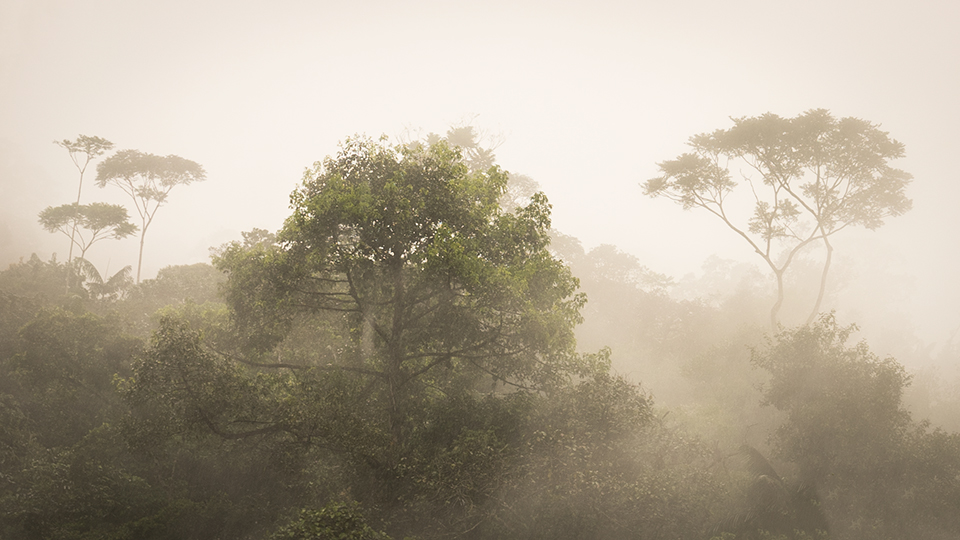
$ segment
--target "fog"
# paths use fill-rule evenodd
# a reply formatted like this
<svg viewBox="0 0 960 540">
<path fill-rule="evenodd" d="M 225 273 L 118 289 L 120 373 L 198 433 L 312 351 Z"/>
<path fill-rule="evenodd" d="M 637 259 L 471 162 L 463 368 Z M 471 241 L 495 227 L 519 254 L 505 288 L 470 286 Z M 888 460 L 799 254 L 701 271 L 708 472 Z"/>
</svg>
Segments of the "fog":
<svg viewBox="0 0 960 540">
<path fill-rule="evenodd" d="M 0 538 L 375 538 L 705 538 L 727 540 L 956 538 L 960 527 L 960 226 L 960 173 L 955 161 L 960 121 L 960 4 L 940 0 L 796 3 L 761 1 L 594 2 L 284 1 L 273 2 L 0 0 Z M 875 230 L 839 225 L 820 317 L 811 316 L 826 252 L 817 238 L 791 262 L 780 290 L 760 252 L 703 208 L 683 209 L 675 192 L 643 188 L 682 177 L 660 167 L 687 150 L 689 138 L 769 113 L 792 119 L 815 108 L 877 124 L 907 150 L 889 165 L 910 174 L 911 209 Z M 39 213 L 77 200 L 78 170 L 62 143 L 82 135 L 106 138 L 116 146 L 86 169 L 81 202 L 123 204 L 139 226 L 139 216 L 120 187 L 95 185 L 96 166 L 123 149 L 184 158 L 203 165 L 205 180 L 174 187 L 148 227 L 140 270 L 138 235 L 96 242 L 85 256 L 106 278 L 131 265 L 143 281 L 103 281 L 83 265 L 67 265 L 69 240 L 40 226 Z M 505 171 L 534 180 L 550 201 L 531 195 L 522 209 L 501 188 L 528 185 L 444 144 L 392 146 L 442 137 L 469 125 Z M 756 197 L 744 181 L 723 204 L 746 229 Z M 749 179 L 750 150 L 729 156 L 733 180 Z M 882 204 L 898 197 L 894 172 Z M 203 175 L 180 159 L 181 174 Z M 123 159 L 105 168 L 122 177 Z"/>
<path fill-rule="evenodd" d="M 875 122 L 906 145 L 906 157 L 894 165 L 915 175 L 908 192 L 915 208 L 876 231 L 852 230 L 837 236 L 836 289 L 832 306 L 879 334 L 907 329 L 927 344 L 943 344 L 960 325 L 960 257 L 953 237 L 960 229 L 960 183 L 954 156 L 957 143 L 960 36 L 955 28 L 960 6 L 945 1 L 772 3 L 763 1 L 606 2 L 593 6 L 569 2 L 489 2 L 470 4 L 442 2 L 279 2 L 270 5 L 240 2 L 4 1 L 0 9 L 0 262 L 4 266 L 32 253 L 65 259 L 67 239 L 41 230 L 36 217 L 40 209 L 73 201 L 78 176 L 65 151 L 50 142 L 83 134 L 108 138 L 120 149 L 179 155 L 205 166 L 207 181 L 174 190 L 145 239 L 144 277 L 151 277 L 163 266 L 206 261 L 209 250 L 255 227 L 277 230 L 289 213 L 288 198 L 307 166 L 337 151 L 337 142 L 356 132 L 398 138 L 410 133 L 443 132 L 452 124 L 471 123 L 488 134 L 503 168 L 535 178 L 552 201 L 554 228 L 580 239 L 586 248 L 612 243 L 651 269 L 679 279 L 698 274 L 708 256 L 752 262 L 753 253 L 711 217 L 643 196 L 639 183 L 657 174 L 657 163 L 681 153 L 689 135 L 730 126 L 729 118 L 774 113 L 789 117 L 814 107 Z M 136 262 L 137 240 L 96 244 L 89 257 L 107 272 Z M 95 188 L 88 173 L 82 201 L 127 202 L 118 190 Z"/>
</svg>

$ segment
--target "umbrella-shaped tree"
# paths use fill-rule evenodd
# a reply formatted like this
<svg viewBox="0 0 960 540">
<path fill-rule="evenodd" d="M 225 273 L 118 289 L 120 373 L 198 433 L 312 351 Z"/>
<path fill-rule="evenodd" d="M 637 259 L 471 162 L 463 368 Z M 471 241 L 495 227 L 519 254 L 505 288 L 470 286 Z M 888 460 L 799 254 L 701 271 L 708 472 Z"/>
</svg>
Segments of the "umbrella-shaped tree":
<svg viewBox="0 0 960 540">
<path fill-rule="evenodd" d="M 133 200 L 136 209 L 141 218 L 141 231 L 136 280 L 139 284 L 145 235 L 158 210 L 166 201 L 171 190 L 178 185 L 185 185 L 205 179 L 205 172 L 202 166 L 197 163 L 175 155 L 161 156 L 145 153 L 135 150 L 122 150 L 98 165 L 97 183 L 101 187 L 111 184 L 120 188 Z"/>
<path fill-rule="evenodd" d="M 75 205 L 80 205 L 84 175 L 87 168 L 91 161 L 113 148 L 113 143 L 100 137 L 81 135 L 75 140 L 66 139 L 53 142 L 68 151 L 70 157 L 79 173 L 78 193 Z M 74 219 L 71 225 L 71 231 L 68 235 L 71 240 L 67 263 L 72 259 L 73 249 L 75 243 L 76 230 L 80 223 Z M 74 218 L 80 217 L 75 214 Z"/>
<path fill-rule="evenodd" d="M 56 207 L 48 207 L 39 214 L 39 220 L 44 229 L 50 232 L 60 232 L 71 238 L 71 247 L 76 246 L 80 251 L 79 257 L 84 259 L 88 250 L 94 243 L 107 238 L 122 239 L 134 234 L 139 227 L 130 222 L 127 210 L 122 206 L 99 202 L 87 205 L 69 204 Z"/>
<path fill-rule="evenodd" d="M 911 202 L 904 193 L 912 175 L 890 166 L 887 162 L 904 156 L 904 145 L 890 137 L 875 124 L 853 117 L 836 119 L 825 109 L 806 111 L 795 118 L 784 118 L 770 113 L 751 118 L 735 118 L 733 127 L 690 137 L 691 150 L 675 159 L 659 163 L 661 175 L 642 184 L 646 196 L 669 198 L 686 209 L 700 208 L 713 214 L 737 235 L 744 239 L 774 273 L 778 286 L 778 297 L 771 311 L 771 325 L 776 328 L 784 296 L 784 273 L 803 248 L 822 241 L 825 253 L 818 296 L 806 324 L 812 323 L 820 310 L 832 257 L 831 236 L 847 228 L 859 225 L 872 230 L 881 226 L 885 218 L 902 214 L 911 208 Z M 738 184 L 730 169 L 745 166 L 740 175 L 750 185 L 754 200 L 753 216 L 738 222 L 730 198 Z M 779 256 L 779 247 L 785 247 L 785 255 Z M 756 175 L 757 182 L 752 181 L 750 174 Z"/>
</svg>

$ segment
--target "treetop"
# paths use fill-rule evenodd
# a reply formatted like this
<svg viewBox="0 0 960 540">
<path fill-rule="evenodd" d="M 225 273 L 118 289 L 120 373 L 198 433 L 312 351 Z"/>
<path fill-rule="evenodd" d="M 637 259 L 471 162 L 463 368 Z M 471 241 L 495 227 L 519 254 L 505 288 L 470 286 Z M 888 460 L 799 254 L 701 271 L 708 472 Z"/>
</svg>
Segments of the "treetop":
<svg viewBox="0 0 960 540">
<path fill-rule="evenodd" d="M 108 182 L 121 180 L 128 181 L 138 177 L 151 182 L 159 182 L 163 188 L 200 181 L 206 178 L 204 168 L 196 162 L 174 155 L 161 156 L 141 152 L 137 150 L 122 150 L 97 165 L 97 182 L 100 187 L 104 187 Z"/>
<path fill-rule="evenodd" d="M 88 136 L 80 134 L 76 140 L 62 139 L 53 143 L 68 150 L 71 154 L 78 153 L 85 153 L 90 158 L 98 156 L 112 149 L 115 144 L 103 138 L 95 136 Z"/>
</svg>

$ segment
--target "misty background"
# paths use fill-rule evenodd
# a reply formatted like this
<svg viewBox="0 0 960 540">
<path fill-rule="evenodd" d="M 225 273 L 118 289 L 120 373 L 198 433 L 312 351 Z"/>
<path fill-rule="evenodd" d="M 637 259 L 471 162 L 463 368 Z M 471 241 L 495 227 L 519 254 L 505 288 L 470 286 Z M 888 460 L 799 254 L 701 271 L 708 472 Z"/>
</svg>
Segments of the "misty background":
<svg viewBox="0 0 960 540">
<path fill-rule="evenodd" d="M 711 216 L 643 196 L 639 183 L 657 174 L 657 163 L 682 153 L 690 135 L 731 126 L 729 118 L 771 113 L 789 118 L 814 107 L 875 122 L 906 146 L 906 157 L 892 164 L 912 174 L 913 210 L 873 232 L 855 228 L 838 235 L 827 308 L 835 308 L 846 322 L 858 322 L 877 354 L 893 354 L 908 365 L 914 352 L 942 347 L 960 330 L 960 255 L 958 251 L 960 176 L 955 161 L 960 121 L 959 4 L 947 1 L 774 3 L 761 1 L 597 2 L 486 2 L 482 3 L 416 2 L 193 2 L 49 1 L 3 0 L 0 13 L 0 267 L 34 254 L 65 261 L 68 239 L 43 231 L 36 219 L 41 209 L 74 201 L 78 175 L 65 150 L 51 143 L 81 134 L 104 137 L 122 149 L 181 156 L 204 165 L 207 181 L 175 189 L 149 230 L 144 257 L 144 279 L 168 265 L 207 262 L 210 250 L 255 227 L 276 231 L 289 213 L 288 198 L 307 166 L 337 151 L 337 142 L 355 133 L 398 138 L 470 123 L 485 132 L 503 168 L 536 179 L 553 204 L 553 228 L 580 240 L 586 249 L 609 243 L 680 284 L 697 282 L 707 261 L 755 262 L 752 251 Z M 97 243 L 88 256 L 105 274 L 136 263 L 137 239 Z M 119 190 L 96 188 L 92 168 L 86 175 L 82 202 L 129 203 Z"/>
</svg>

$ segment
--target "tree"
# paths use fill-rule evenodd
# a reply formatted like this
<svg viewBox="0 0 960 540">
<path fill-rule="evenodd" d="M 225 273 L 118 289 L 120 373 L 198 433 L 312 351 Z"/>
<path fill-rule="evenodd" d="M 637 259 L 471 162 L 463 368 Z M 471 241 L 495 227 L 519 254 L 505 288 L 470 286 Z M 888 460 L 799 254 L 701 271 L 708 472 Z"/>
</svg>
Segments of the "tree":
<svg viewBox="0 0 960 540">
<path fill-rule="evenodd" d="M 471 170 L 478 171 L 485 170 L 495 165 L 495 156 L 494 152 L 501 142 L 500 140 L 491 139 L 471 125 L 463 123 L 449 128 L 444 139 L 452 146 L 461 149 L 464 161 Z M 489 139 L 489 148 L 483 145 L 484 139 Z M 437 142 L 432 139 L 431 144 Z"/>
<path fill-rule="evenodd" d="M 430 146 L 395 146 L 367 139 L 349 139 L 337 155 L 313 166 L 292 196 L 293 213 L 277 236 L 256 230 L 218 251 L 213 262 L 228 275 L 222 289 L 232 320 L 219 308 L 187 305 L 166 311 L 152 342 L 121 387 L 133 414 L 125 425 L 133 447 L 169 457 L 170 489 L 182 482 L 195 492 L 196 460 L 230 478 L 230 468 L 262 470 L 271 458 L 281 463 L 286 490 L 261 499 L 275 504 L 260 522 L 289 523 L 295 509 L 312 509 L 278 533 L 278 538 L 370 533 L 360 518 L 396 537 L 465 538 L 702 537 L 711 523 L 711 510 L 722 488 L 709 470 L 710 456 L 705 447 L 661 423 L 640 387 L 608 373 L 609 354 L 577 355 L 572 333 L 584 300 L 569 269 L 549 252 L 549 207 L 543 194 L 533 194 L 529 203 L 509 213 L 499 204 L 508 176 L 497 167 L 471 171 L 457 149 L 442 141 Z M 346 513 L 337 501 L 356 500 L 361 505 Z M 248 486 L 239 496 L 251 501 Z"/>
<path fill-rule="evenodd" d="M 0 272 L 0 292 L 23 298 L 31 298 L 37 300 L 39 305 L 56 305 L 62 298 L 64 294 L 63 284 L 67 279 L 69 269 L 66 264 L 57 262 L 54 254 L 49 261 L 44 262 L 34 252 L 28 260 L 21 260 Z"/>
<path fill-rule="evenodd" d="M 496 164 L 495 150 L 502 144 L 503 138 L 499 135 L 492 135 L 485 130 L 474 127 L 471 123 L 476 117 L 458 122 L 451 126 L 443 136 L 431 131 L 425 136 L 418 130 L 407 130 L 400 138 L 402 143 L 412 149 L 424 146 L 431 146 L 443 141 L 452 147 L 460 150 L 463 162 L 471 172 L 485 171 Z M 527 195 L 532 195 L 532 191 Z"/>
<path fill-rule="evenodd" d="M 140 281 L 144 240 L 148 227 L 152 222 L 159 207 L 165 203 L 171 190 L 178 185 L 185 185 L 205 179 L 205 171 L 198 163 L 173 155 L 159 156 L 134 150 L 124 150 L 118 152 L 98 165 L 97 183 L 101 188 L 111 183 L 122 190 L 133 200 L 137 211 L 141 218 L 141 230 L 136 282 Z"/>
<path fill-rule="evenodd" d="M 78 194 L 75 205 L 79 206 L 81 197 L 84 174 L 88 165 L 92 160 L 113 148 L 113 143 L 105 139 L 94 136 L 86 136 L 81 134 L 75 141 L 65 139 L 61 141 L 54 141 L 54 143 L 66 149 L 79 172 Z M 77 222 L 73 222 L 69 236 L 71 240 L 67 262 L 72 261 L 72 252 L 75 242 Z"/>
<path fill-rule="evenodd" d="M 863 341 L 852 346 L 846 344 L 857 327 L 839 325 L 832 314 L 824 314 L 814 324 L 779 333 L 766 347 L 754 350 L 753 362 L 771 375 L 764 391 L 764 403 L 784 412 L 784 421 L 771 438 L 775 456 L 796 463 L 800 483 L 815 487 L 822 497 L 824 513 L 836 537 L 864 539 L 925 538 L 955 538 L 960 531 L 960 435 L 930 430 L 927 423 L 913 421 L 901 399 L 911 377 L 895 359 L 877 357 Z"/>
<path fill-rule="evenodd" d="M 584 360 L 575 353 L 574 329 L 584 297 L 575 294 L 577 283 L 567 268 L 548 253 L 549 205 L 542 193 L 534 196 L 530 204 L 513 214 L 502 212 L 498 202 L 506 184 L 507 175 L 495 166 L 484 171 L 470 171 L 459 151 L 442 142 L 429 146 L 393 146 L 363 138 L 348 139 L 338 155 L 308 169 L 301 186 L 291 197 L 294 210 L 273 246 L 232 244 L 215 259 L 215 264 L 230 275 L 224 292 L 242 332 L 282 333 L 288 327 L 271 322 L 313 313 L 329 314 L 327 324 L 342 325 L 350 341 L 321 360 L 320 368 L 348 373 L 365 380 L 384 405 L 389 434 L 400 447 L 406 435 L 406 411 L 430 388 L 485 379 L 524 388 L 558 385 L 573 373 L 585 372 Z M 267 348 L 283 336 L 258 341 Z"/>
<path fill-rule="evenodd" d="M 888 161 L 904 156 L 904 145 L 890 137 L 875 124 L 852 117 L 836 119 L 823 109 L 808 111 L 794 118 L 784 118 L 770 113 L 750 118 L 733 118 L 733 128 L 692 136 L 688 144 L 693 151 L 659 164 L 661 175 L 642 183 L 645 194 L 652 197 L 662 196 L 682 205 L 684 209 L 701 208 L 715 215 L 748 243 L 775 274 L 779 294 L 770 314 L 771 325 L 776 328 L 784 296 L 784 274 L 791 263 L 804 248 L 816 242 L 823 242 L 825 257 L 817 299 L 806 323 L 810 324 L 820 311 L 832 258 L 830 237 L 848 227 L 859 225 L 873 230 L 882 225 L 885 218 L 902 214 L 911 208 L 911 201 L 903 194 L 912 177 L 904 171 L 889 166 Z M 730 212 L 729 196 L 737 185 L 729 169 L 739 162 L 760 176 L 757 184 L 746 174 L 742 175 L 751 188 L 755 202 L 752 216 L 745 223 L 737 222 Z M 786 249 L 785 255 L 779 257 L 773 248 L 782 244 Z"/>
<path fill-rule="evenodd" d="M 223 296 L 231 308 L 232 322 L 219 318 L 219 311 L 196 317 L 200 333 L 185 323 L 191 316 L 165 317 L 124 392 L 134 412 L 134 438 L 150 449 L 175 444 L 176 440 L 210 440 L 240 448 L 271 448 L 276 456 L 304 455 L 303 463 L 288 461 L 288 469 L 312 496 L 293 507 L 318 508 L 342 495 L 358 500 L 397 531 L 419 528 L 465 532 L 498 507 L 490 496 L 517 448 L 500 445 L 499 422 L 524 397 L 558 393 L 572 378 L 602 370 L 603 359 L 576 354 L 573 332 L 583 300 L 568 269 L 548 253 L 549 205 L 541 194 L 517 212 L 504 213 L 498 204 L 507 176 L 496 167 L 471 173 L 458 151 L 443 143 L 413 149 L 365 139 L 350 139 L 338 155 L 314 166 L 292 197 L 294 212 L 276 237 L 259 230 L 222 249 L 213 260 L 227 275 Z M 468 422 L 474 410 L 503 411 L 499 417 Z M 475 505 L 490 504 L 482 513 Z"/>
<path fill-rule="evenodd" d="M 117 325 L 88 313 L 77 315 L 55 308 L 42 311 L 31 321 L 20 329 L 17 354 L 7 361 L 15 382 L 22 409 L 38 433 L 36 437 L 45 446 L 60 446 L 75 444 L 88 432 L 102 423 L 110 410 L 119 405 L 113 390 L 113 379 L 116 374 L 124 374 L 133 356 L 139 348 L 139 342 L 121 334 Z"/>
<path fill-rule="evenodd" d="M 115 301 L 122 297 L 133 285 L 133 281 L 130 275 L 132 268 L 129 264 L 111 276 L 104 280 L 104 278 L 92 263 L 81 258 L 76 261 L 78 270 L 83 280 L 83 285 L 92 298 L 99 301 Z"/>
<path fill-rule="evenodd" d="M 460 150 L 464 162 L 471 172 L 483 172 L 496 164 L 495 150 L 502 144 L 502 136 L 491 135 L 484 130 L 478 129 L 464 121 L 450 127 L 444 137 L 432 132 L 421 138 L 411 140 L 408 133 L 401 137 L 401 141 L 412 149 L 425 144 L 432 145 L 444 140 L 449 145 Z M 541 190 L 539 184 L 529 176 L 509 172 L 507 185 L 499 201 L 502 209 L 506 212 L 512 212 L 529 203 L 532 196 Z"/>
<path fill-rule="evenodd" d="M 800 482 L 791 482 L 782 478 L 761 452 L 744 443 L 738 453 L 743 459 L 748 477 L 744 492 L 744 500 L 740 510 L 721 521 L 714 531 L 721 534 L 718 538 L 723 539 L 723 532 L 728 534 L 739 533 L 741 539 L 766 538 L 776 534 L 776 538 L 803 540 L 826 537 L 830 529 L 823 512 L 820 498 L 813 485 Z"/>
<path fill-rule="evenodd" d="M 39 213 L 39 220 L 44 229 L 50 232 L 61 232 L 71 238 L 72 245 L 76 245 L 80 250 L 79 258 L 84 258 L 87 251 L 95 243 L 106 238 L 122 239 L 133 234 L 137 231 L 137 226 L 128 221 L 129 217 L 126 209 L 122 206 L 105 203 L 92 203 L 88 205 L 81 205 L 75 203 L 54 207 L 48 207 Z M 77 232 L 78 226 L 88 231 L 89 237 Z"/>
<path fill-rule="evenodd" d="M 846 343 L 857 326 L 839 326 L 833 314 L 821 316 L 815 325 L 780 333 L 768 348 L 756 351 L 753 360 L 758 366 L 770 372 L 772 378 L 765 392 L 765 403 L 787 412 L 787 421 L 778 429 L 776 440 L 780 456 L 800 464 L 802 477 L 808 481 L 823 482 L 838 464 L 855 457 L 855 461 L 864 466 L 881 464 L 887 456 L 875 454 L 885 450 L 884 446 L 909 423 L 910 417 L 901 402 L 903 390 L 909 382 L 909 377 L 902 366 L 891 358 L 882 359 L 873 354 L 864 342 L 848 348 Z"/>
</svg>

